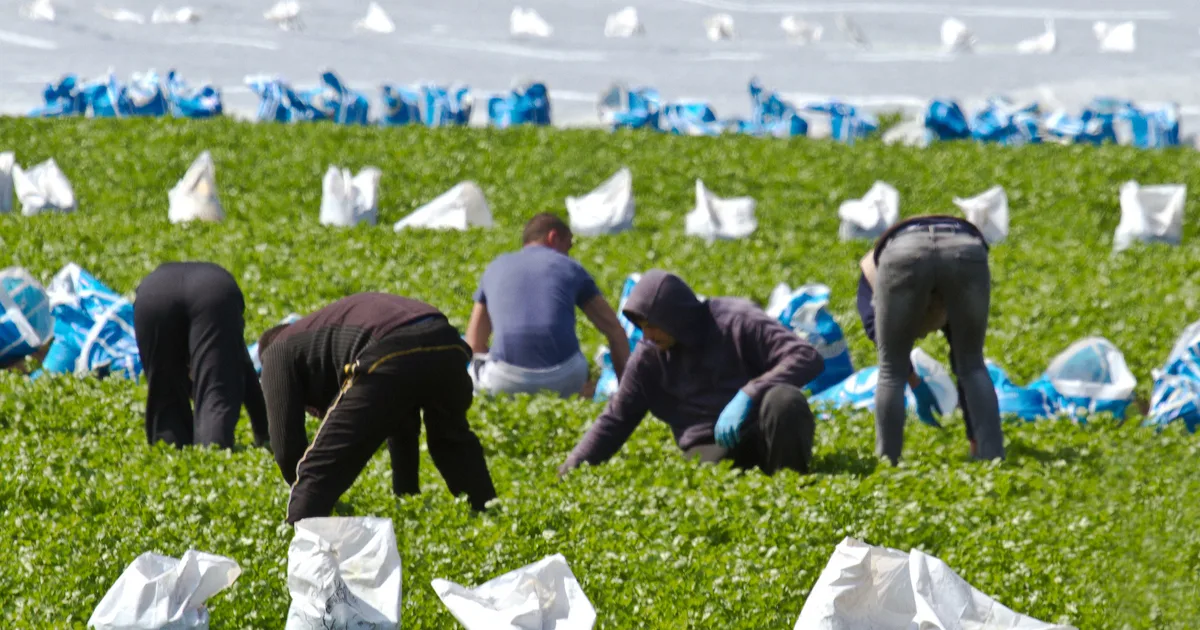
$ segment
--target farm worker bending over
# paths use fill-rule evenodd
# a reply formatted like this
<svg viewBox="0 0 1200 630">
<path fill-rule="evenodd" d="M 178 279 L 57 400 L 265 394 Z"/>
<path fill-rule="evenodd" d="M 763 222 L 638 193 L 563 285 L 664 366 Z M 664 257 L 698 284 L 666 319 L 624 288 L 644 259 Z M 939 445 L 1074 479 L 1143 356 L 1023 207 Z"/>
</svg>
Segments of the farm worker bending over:
<svg viewBox="0 0 1200 630">
<path fill-rule="evenodd" d="M 812 449 L 814 418 L 801 388 L 822 373 L 823 360 L 817 350 L 749 301 L 733 298 L 717 298 L 701 301 L 681 278 L 660 269 L 645 272 L 626 302 L 623 313 L 642 330 L 643 338 L 633 353 L 617 392 L 559 470 L 561 475 L 582 462 L 597 464 L 609 459 L 622 447 L 648 411 L 668 424 L 685 456 L 710 462 L 728 458 L 739 468 L 759 467 L 769 475 L 784 467 L 807 473 Z"/>
<path fill-rule="evenodd" d="M 873 250 L 862 259 L 857 304 L 866 334 L 878 347 L 879 374 L 876 392 L 876 452 L 896 463 L 901 456 L 905 418 L 905 384 L 911 385 L 917 402 L 918 416 L 927 423 L 937 425 L 936 415 L 942 412 L 929 386 L 916 373 L 909 359 L 915 340 L 941 328 L 949 342 L 951 367 L 957 378 L 958 397 L 962 406 L 972 456 L 982 459 L 1004 458 L 1005 453 L 997 398 L 985 364 L 983 351 L 990 299 L 990 277 L 987 242 L 975 226 L 962 219 L 946 216 L 921 216 L 897 223 L 878 239 Z"/>
<path fill-rule="evenodd" d="M 471 351 L 439 310 L 418 300 L 380 293 L 360 293 L 343 298 L 293 323 L 269 328 L 260 338 L 263 389 L 267 404 L 271 447 L 285 481 L 291 485 L 286 522 L 293 523 L 305 518 L 330 515 L 337 500 L 350 486 L 386 440 L 390 451 L 395 495 L 418 494 L 418 442 L 423 415 L 430 455 L 453 495 L 466 494 L 473 509 L 482 510 L 495 492 L 480 442 L 467 423 L 467 412 L 473 401 L 473 386 L 464 367 Z M 324 419 L 310 445 L 305 430 L 305 410 Z"/>
<path fill-rule="evenodd" d="M 142 280 L 135 293 L 134 320 L 136 342 L 148 385 L 145 426 L 148 442 L 164 441 L 178 447 L 194 444 L 233 448 L 235 429 L 243 404 L 248 413 L 256 443 L 264 444 L 268 439 L 266 410 L 260 384 L 244 340 L 244 297 L 234 277 L 220 265 L 204 262 L 173 262 L 162 264 Z M 194 414 L 189 398 L 195 402 Z"/>
<path fill-rule="evenodd" d="M 572 232 L 559 216 L 544 213 L 534 216 L 524 227 L 523 249 L 500 256 L 485 270 L 474 298 L 475 303 L 465 338 L 475 353 L 481 355 L 471 371 L 478 390 L 488 393 L 533 393 L 549 390 L 565 398 L 580 393 L 588 378 L 588 361 L 581 353 L 576 331 L 575 307 L 579 307 L 608 341 L 615 371 L 621 377 L 629 356 L 628 339 L 614 312 L 587 271 L 567 255 L 572 246 Z M 488 341 L 494 331 L 495 341 L 489 352 Z"/>
</svg>

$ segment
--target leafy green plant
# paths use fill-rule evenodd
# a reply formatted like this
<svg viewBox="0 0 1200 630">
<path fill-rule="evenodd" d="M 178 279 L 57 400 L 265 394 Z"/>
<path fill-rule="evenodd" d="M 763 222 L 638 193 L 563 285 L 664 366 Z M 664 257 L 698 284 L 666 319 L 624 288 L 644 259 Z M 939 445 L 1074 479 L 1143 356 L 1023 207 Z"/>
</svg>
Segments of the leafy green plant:
<svg viewBox="0 0 1200 630">
<path fill-rule="evenodd" d="M 950 199 L 1001 184 L 1008 190 L 1013 225 L 1009 240 L 992 249 L 993 292 L 987 352 L 1021 383 L 1036 377 L 1054 355 L 1080 336 L 1104 335 L 1122 349 L 1148 399 L 1151 369 L 1162 362 L 1180 330 L 1200 313 L 1195 214 L 1187 215 L 1183 247 L 1140 247 L 1111 256 L 1121 182 L 1186 183 L 1194 196 L 1200 157 L 1194 152 L 1046 146 L 1015 149 L 949 143 L 921 150 L 865 142 L 852 147 L 803 139 L 697 138 L 592 131 L 340 128 L 329 125 L 247 125 L 229 121 L 0 119 L 0 149 L 13 149 L 24 166 L 54 156 L 74 185 L 80 210 L 72 215 L 0 216 L 0 251 L 44 280 L 73 260 L 119 291 L 131 294 L 141 277 L 166 260 L 210 260 L 231 269 L 246 294 L 249 336 L 291 311 L 306 313 L 350 292 L 379 289 L 428 300 L 464 329 L 478 277 L 492 257 L 517 247 L 521 223 L 538 210 L 565 212 L 563 198 L 589 190 L 624 164 L 632 168 L 638 213 L 632 232 L 577 240 L 574 253 L 614 302 L 625 274 L 657 266 L 678 272 L 704 295 L 742 295 L 764 302 L 775 282 L 823 282 L 833 288 L 832 312 L 845 329 L 857 367 L 876 362 L 855 315 L 856 263 L 870 243 L 837 241 L 837 205 L 883 179 L 900 189 L 902 215 L 956 212 Z M 392 498 L 386 455 L 377 456 L 336 512 L 394 518 L 405 574 L 404 625 L 422 628 L 456 627 L 427 584 L 435 576 L 473 585 L 557 551 L 565 555 L 600 614 L 601 628 L 790 628 L 834 546 L 846 535 L 902 549 L 918 547 L 945 560 L 971 583 L 1022 613 L 1088 628 L 1190 628 L 1199 617 L 1198 442 L 1175 426 L 1161 433 L 1097 419 L 1085 428 L 1062 421 L 1007 425 L 1010 459 L 1000 464 L 969 464 L 959 419 L 940 432 L 912 422 L 901 467 L 880 466 L 873 456 L 872 416 L 840 413 L 818 425 L 815 474 L 771 476 L 683 462 L 664 426 L 649 418 L 613 462 L 556 479 L 554 470 L 601 408 L 593 402 L 524 397 L 476 401 L 470 417 L 484 444 L 501 499 L 482 517 L 448 495 L 426 455 L 421 458 L 424 495 Z M 178 556 L 189 547 L 234 557 L 244 570 L 236 585 L 210 602 L 214 628 L 278 628 L 287 612 L 285 486 L 268 451 L 246 447 L 229 452 L 144 445 L 144 385 L 56 376 L 35 382 L 7 372 L 0 377 L 0 599 L 7 627 L 80 627 L 123 568 L 144 550 Z M 329 164 L 381 167 L 380 226 L 337 230 L 318 225 L 321 177 Z M 464 178 L 482 185 L 498 224 L 493 231 L 393 233 L 390 224 Z M 707 244 L 682 234 L 697 177 L 720 196 L 756 197 L 760 228 L 748 241 Z M 169 225 L 166 192 L 204 148 L 213 153 L 226 221 L 220 224 Z M 581 319 L 580 335 L 589 356 L 603 339 Z M 944 360 L 944 342 L 931 340 L 926 348 Z M 245 422 L 238 442 L 251 443 Z"/>
</svg>

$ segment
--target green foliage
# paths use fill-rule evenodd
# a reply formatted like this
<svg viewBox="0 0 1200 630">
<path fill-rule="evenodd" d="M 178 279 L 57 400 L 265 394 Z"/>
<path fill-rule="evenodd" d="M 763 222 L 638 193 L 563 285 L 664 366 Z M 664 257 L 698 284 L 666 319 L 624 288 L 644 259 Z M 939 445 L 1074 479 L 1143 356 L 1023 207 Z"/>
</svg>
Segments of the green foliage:
<svg viewBox="0 0 1200 630">
<path fill-rule="evenodd" d="M 923 150 L 863 144 L 548 130 L 381 129 L 239 124 L 227 121 L 40 121 L 0 119 L 0 149 L 14 149 L 25 166 L 54 156 L 74 185 L 80 211 L 69 216 L 0 216 L 0 252 L 44 280 L 72 260 L 124 293 L 163 260 L 212 260 L 232 270 L 247 296 L 249 337 L 291 311 L 306 313 L 350 292 L 379 289 L 428 300 L 464 329 L 477 279 L 490 259 L 517 246 L 522 222 L 538 210 L 563 212 L 563 197 L 589 190 L 624 164 L 633 170 L 638 213 L 633 232 L 577 240 L 574 253 L 614 301 L 625 274 L 655 266 L 677 271 L 704 295 L 746 295 L 763 303 L 775 283 L 824 282 L 833 289 L 832 312 L 845 329 L 857 367 L 875 362 L 855 314 L 856 263 L 869 244 L 838 242 L 836 206 L 882 179 L 900 188 L 902 215 L 956 211 L 950 200 L 1002 183 L 1009 193 L 1013 225 L 1009 241 L 992 248 L 993 300 L 987 352 L 1020 382 L 1032 379 L 1073 339 L 1103 335 L 1122 348 L 1148 399 L 1151 369 L 1163 361 L 1179 331 L 1200 313 L 1195 213 L 1187 217 L 1183 247 L 1137 247 L 1115 258 L 1110 253 L 1121 182 L 1199 184 L 1200 158 L 1195 152 L 1045 146 L 1014 149 L 951 143 Z M 766 476 L 683 462 L 665 427 L 649 418 L 613 462 L 556 480 L 554 470 L 600 408 L 592 402 L 522 397 L 476 402 L 470 417 L 484 444 L 501 499 L 487 515 L 472 517 L 464 501 L 449 497 L 426 455 L 422 463 L 424 495 L 402 499 L 391 497 L 387 457 L 379 455 L 338 507 L 337 514 L 394 518 L 405 574 L 404 625 L 413 628 L 455 627 L 427 584 L 435 576 L 473 585 L 557 551 L 565 554 L 607 628 L 790 628 L 835 544 L 848 535 L 903 549 L 918 547 L 944 559 L 968 581 L 1018 611 L 1087 628 L 1189 628 L 1200 615 L 1197 442 L 1176 426 L 1162 433 L 1099 420 L 1084 428 L 1064 422 L 1007 425 L 1010 459 L 1002 464 L 968 464 L 960 419 L 941 432 L 912 422 L 901 467 L 876 464 L 870 414 L 840 414 L 818 427 L 815 474 Z M 211 602 L 214 628 L 278 628 L 287 609 L 285 487 L 269 453 L 252 447 L 229 452 L 145 446 L 141 419 L 144 385 L 59 377 L 33 383 L 16 374 L 0 374 L 0 600 L 7 627 L 80 627 L 121 570 L 144 550 L 179 556 L 187 547 L 232 556 L 245 571 L 234 587 Z M 321 176 L 330 164 L 381 167 L 380 226 L 335 230 L 317 224 Z M 392 233 L 391 223 L 464 178 L 480 183 L 499 225 L 494 231 Z M 720 196 L 756 197 L 760 229 L 749 241 L 706 245 L 681 233 L 697 176 Z M 203 149 L 212 150 L 227 221 L 218 225 L 169 225 L 166 192 Z M 603 339 L 581 320 L 580 334 L 589 356 Z M 926 347 L 944 360 L 944 342 L 933 340 Z M 251 442 L 245 422 L 238 441 Z"/>
</svg>

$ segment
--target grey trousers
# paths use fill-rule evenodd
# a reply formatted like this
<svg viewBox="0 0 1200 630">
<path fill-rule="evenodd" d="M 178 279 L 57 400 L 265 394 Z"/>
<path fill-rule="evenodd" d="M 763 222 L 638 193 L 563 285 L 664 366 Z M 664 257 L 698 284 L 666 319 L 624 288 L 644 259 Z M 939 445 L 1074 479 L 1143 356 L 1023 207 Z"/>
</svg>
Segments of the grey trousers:
<svg viewBox="0 0 1200 630">
<path fill-rule="evenodd" d="M 910 355 L 932 294 L 936 292 L 945 304 L 948 325 L 953 332 L 952 358 L 960 388 L 965 397 L 959 402 L 966 410 L 980 459 L 1003 458 L 1005 454 L 998 402 L 986 368 L 983 350 L 990 303 L 990 275 L 986 247 L 977 237 L 940 228 L 901 233 L 891 238 L 879 257 L 874 296 L 877 325 L 879 372 L 876 394 L 876 453 L 896 463 L 901 456 L 906 413 L 904 395 L 910 368 Z"/>
</svg>

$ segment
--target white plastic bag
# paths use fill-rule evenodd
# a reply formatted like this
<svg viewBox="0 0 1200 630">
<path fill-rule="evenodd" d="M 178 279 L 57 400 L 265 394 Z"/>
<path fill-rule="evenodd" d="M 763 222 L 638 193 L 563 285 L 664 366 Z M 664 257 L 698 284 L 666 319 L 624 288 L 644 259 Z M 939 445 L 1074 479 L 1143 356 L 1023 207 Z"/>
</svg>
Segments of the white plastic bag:
<svg viewBox="0 0 1200 630">
<path fill-rule="evenodd" d="M 976 42 L 975 36 L 962 21 L 955 18 L 946 18 L 941 27 L 942 52 L 949 53 L 972 52 Z"/>
<path fill-rule="evenodd" d="M 899 219 L 899 194 L 896 188 L 882 181 L 876 181 L 862 198 L 843 202 L 839 207 L 838 214 L 841 221 L 839 229 L 839 238 L 844 241 L 855 239 L 875 239 L 881 235 Z"/>
<path fill-rule="evenodd" d="M 110 9 L 106 7 L 97 7 L 96 10 L 101 16 L 113 21 L 126 23 L 139 24 L 144 24 L 146 20 L 145 16 L 139 13 L 122 8 L 114 9 Z"/>
<path fill-rule="evenodd" d="M 209 151 L 203 151 L 191 165 L 180 180 L 168 193 L 169 208 L 168 217 L 171 223 L 189 222 L 195 220 L 211 222 L 221 222 L 225 215 L 217 194 L 215 175 L 215 166 Z"/>
<path fill-rule="evenodd" d="M 341 169 L 331 165 L 323 178 L 320 212 L 320 223 L 324 225 L 349 227 L 362 223 L 374 226 L 377 221 L 377 210 L 376 205 L 377 189 L 381 176 L 381 171 L 374 167 L 366 167 L 353 177 L 348 169 Z"/>
<path fill-rule="evenodd" d="M 805 45 L 812 43 L 819 42 L 823 34 L 823 27 L 819 24 L 808 22 L 794 15 L 788 15 L 781 18 L 780 26 L 787 36 L 791 43 L 799 45 Z"/>
<path fill-rule="evenodd" d="M 1182 238 L 1183 216 L 1186 198 L 1186 185 L 1168 185 L 1142 186 L 1133 180 L 1121 186 L 1119 195 L 1120 199 L 1121 218 L 1114 235 L 1114 251 L 1121 251 L 1132 245 L 1134 241 L 1153 242 L 1180 245 Z"/>
<path fill-rule="evenodd" d="M 1017 51 L 1022 54 L 1047 54 L 1055 52 L 1057 48 L 1057 39 L 1055 26 L 1052 19 L 1045 20 L 1045 30 L 1042 34 L 1023 40 L 1017 44 Z"/>
<path fill-rule="evenodd" d="M 515 7 L 510 15 L 510 34 L 515 37 L 536 37 L 545 38 L 552 35 L 554 29 L 533 9 L 528 9 L 520 7 Z"/>
<path fill-rule="evenodd" d="M 1112 25 L 1102 21 L 1096 21 L 1092 27 L 1099 44 L 1100 52 L 1120 52 L 1127 53 L 1134 52 L 1136 48 L 1136 26 L 1134 22 L 1128 22 Z"/>
<path fill-rule="evenodd" d="M 31 0 L 29 3 L 22 5 L 19 12 L 22 17 L 34 21 L 43 21 L 54 22 L 56 19 L 56 12 L 54 7 L 49 0 Z"/>
<path fill-rule="evenodd" d="M 275 24 L 282 30 L 288 31 L 303 30 L 303 23 L 300 17 L 300 8 L 297 0 L 279 0 L 276 4 L 266 11 L 263 15 L 266 20 Z"/>
<path fill-rule="evenodd" d="M 203 630 L 209 628 L 209 613 L 204 602 L 232 585 L 241 573 L 241 569 L 233 559 L 188 549 L 180 560 L 152 553 L 145 553 L 137 557 L 125 570 L 97 606 L 86 625 L 102 630 Z"/>
<path fill-rule="evenodd" d="M 1009 230 L 1009 220 L 1008 203 L 1006 193 L 1002 186 L 995 186 L 976 196 L 968 198 L 960 198 L 956 197 L 952 200 L 963 212 L 967 220 L 976 226 L 990 245 L 1002 242 L 1007 237 Z"/>
<path fill-rule="evenodd" d="M 295 534 L 288 551 L 288 589 L 292 597 L 285 630 L 324 630 L 330 628 L 370 628 L 374 630 L 395 630 L 399 629 L 402 584 L 401 563 L 396 544 L 393 524 L 390 519 L 369 517 L 319 517 L 303 519 L 295 524 Z"/>
<path fill-rule="evenodd" d="M 756 201 L 749 197 L 741 197 L 724 199 L 716 196 L 707 189 L 701 179 L 696 179 L 696 206 L 685 218 L 685 234 L 702 237 L 710 241 L 717 239 L 738 239 L 748 237 L 758 227 L 755 213 Z"/>
<path fill-rule="evenodd" d="M 72 186 L 52 157 L 26 172 L 18 165 L 14 164 L 12 168 L 13 185 L 16 195 L 22 206 L 22 214 L 26 217 L 49 211 L 72 212 L 75 208 L 75 199 Z"/>
<path fill-rule="evenodd" d="M 0 214 L 11 212 L 13 205 L 13 177 L 12 175 L 15 164 L 15 156 L 13 152 L 0 152 Z"/>
<path fill-rule="evenodd" d="M 931 133 L 926 127 L 923 120 L 907 120 L 893 126 L 883 133 L 882 140 L 885 145 L 896 145 L 918 147 L 927 147 L 931 141 Z"/>
<path fill-rule="evenodd" d="M 437 595 L 466 630 L 590 630 L 596 622 L 596 613 L 562 555 L 556 554 L 544 559 L 493 579 L 473 589 L 469 589 L 444 579 L 433 579 L 432 585 Z"/>
<path fill-rule="evenodd" d="M 636 8 L 630 6 L 608 16 L 605 23 L 604 35 L 609 38 L 626 38 L 644 34 L 644 27 L 637 12 Z"/>
<path fill-rule="evenodd" d="M 394 224 L 394 230 L 398 232 L 406 228 L 415 227 L 434 229 L 447 229 L 464 230 L 474 226 L 488 228 L 493 227 L 493 219 L 482 189 L 473 181 L 465 181 L 455 186 Z"/>
<path fill-rule="evenodd" d="M 366 13 L 365 17 L 355 22 L 354 26 L 355 30 L 367 31 L 384 34 L 389 34 L 395 32 L 395 24 L 380 5 L 375 2 L 371 2 Z"/>
<path fill-rule="evenodd" d="M 156 24 L 187 24 L 199 22 L 201 16 L 194 8 L 186 6 L 173 10 L 169 10 L 164 7 L 160 6 L 155 8 L 151 15 L 151 23 Z"/>
<path fill-rule="evenodd" d="M 1049 624 L 1012 611 L 971 586 L 941 561 L 918 550 L 907 553 L 894 549 L 870 545 L 846 536 L 837 547 L 810 593 L 795 625 L 795 630 L 847 630 L 865 628 L 876 630 L 1032 630 L 1076 630 L 1069 626 Z"/>
<path fill-rule="evenodd" d="M 722 13 L 710 16 L 704 20 L 704 26 L 707 38 L 711 41 L 717 41 L 733 39 L 735 37 L 734 20 L 731 15 Z"/>
<path fill-rule="evenodd" d="M 566 202 L 572 232 L 577 235 L 587 236 L 616 233 L 631 228 L 634 217 L 635 204 L 632 192 L 632 175 L 628 168 L 623 167 L 619 171 L 588 194 L 581 197 L 567 197 Z"/>
</svg>

